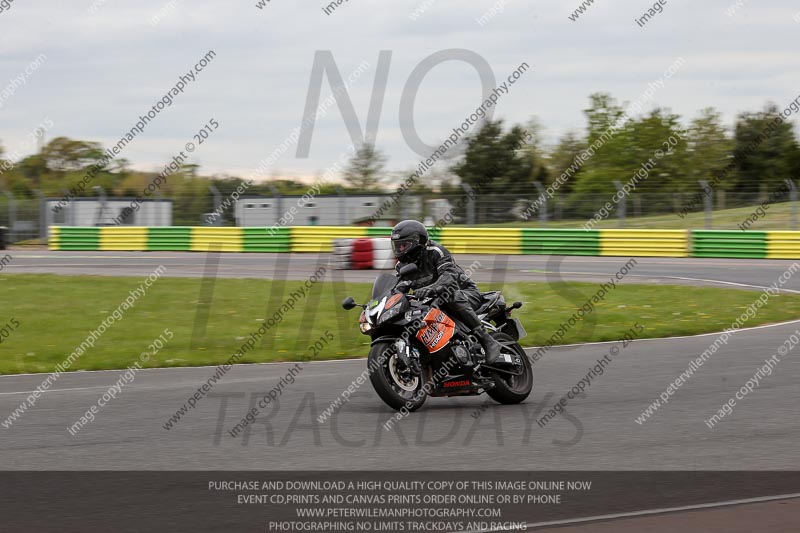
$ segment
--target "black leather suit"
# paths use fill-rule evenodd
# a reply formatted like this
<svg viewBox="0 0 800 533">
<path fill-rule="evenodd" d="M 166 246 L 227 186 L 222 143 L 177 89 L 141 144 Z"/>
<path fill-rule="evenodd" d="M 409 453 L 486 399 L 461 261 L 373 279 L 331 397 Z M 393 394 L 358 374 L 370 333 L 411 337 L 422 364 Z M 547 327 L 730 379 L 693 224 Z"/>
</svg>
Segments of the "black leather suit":
<svg viewBox="0 0 800 533">
<path fill-rule="evenodd" d="M 416 274 L 403 278 L 411 281 L 411 288 L 416 290 L 423 287 L 434 292 L 444 310 L 460 321 L 471 330 L 480 325 L 480 320 L 475 312 L 480 306 L 483 300 L 476 284 L 455 262 L 447 249 L 435 241 L 429 240 L 419 256 L 415 262 L 418 268 Z M 405 263 L 398 263 L 397 267 L 398 271 Z"/>
</svg>

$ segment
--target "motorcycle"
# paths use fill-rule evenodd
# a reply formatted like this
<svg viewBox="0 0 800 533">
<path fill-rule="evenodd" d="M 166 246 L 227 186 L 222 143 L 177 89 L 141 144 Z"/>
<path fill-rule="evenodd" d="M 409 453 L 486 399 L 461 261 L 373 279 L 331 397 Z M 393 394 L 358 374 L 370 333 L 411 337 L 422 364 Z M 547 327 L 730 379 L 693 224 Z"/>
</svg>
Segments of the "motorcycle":
<svg viewBox="0 0 800 533">
<path fill-rule="evenodd" d="M 418 271 L 416 264 L 408 264 L 401 268 L 397 276 L 382 272 L 374 282 L 370 302 L 358 305 L 351 296 L 341 302 L 344 309 L 362 308 L 359 323 L 361 333 L 372 337 L 368 365 L 371 384 L 381 399 L 393 409 L 412 411 L 419 409 L 428 397 L 476 396 L 485 393 L 500 404 L 515 404 L 524 401 L 532 391 L 534 378 L 531 362 L 517 341 L 527 335 L 519 319 L 511 317 L 512 311 L 521 307 L 521 301 L 508 306 L 500 291 L 482 293 L 483 301 L 477 313 L 487 331 L 502 345 L 501 358 L 491 366 L 485 364 L 485 353 L 480 343 L 463 324 L 455 321 L 437 307 L 440 297 L 420 298 L 410 294 L 410 282 L 402 279 Z"/>
</svg>

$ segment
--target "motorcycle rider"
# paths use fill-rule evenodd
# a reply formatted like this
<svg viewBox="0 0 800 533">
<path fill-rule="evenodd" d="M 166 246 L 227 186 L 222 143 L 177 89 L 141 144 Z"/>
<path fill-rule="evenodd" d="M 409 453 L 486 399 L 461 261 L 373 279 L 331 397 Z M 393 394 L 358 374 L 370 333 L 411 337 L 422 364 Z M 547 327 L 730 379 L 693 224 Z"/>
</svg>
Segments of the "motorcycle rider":
<svg viewBox="0 0 800 533">
<path fill-rule="evenodd" d="M 468 327 L 481 344 L 486 354 L 486 365 L 492 365 L 501 356 L 501 345 L 485 329 L 476 313 L 482 302 L 482 297 L 475 282 L 456 264 L 448 250 L 440 244 L 430 239 L 426 228 L 422 223 L 414 220 L 405 220 L 394 226 L 391 235 L 392 250 L 399 263 L 396 267 L 398 271 L 404 264 L 415 263 L 419 269 L 412 277 L 406 277 L 415 295 L 421 298 L 436 297 L 440 300 L 442 307 Z"/>
</svg>

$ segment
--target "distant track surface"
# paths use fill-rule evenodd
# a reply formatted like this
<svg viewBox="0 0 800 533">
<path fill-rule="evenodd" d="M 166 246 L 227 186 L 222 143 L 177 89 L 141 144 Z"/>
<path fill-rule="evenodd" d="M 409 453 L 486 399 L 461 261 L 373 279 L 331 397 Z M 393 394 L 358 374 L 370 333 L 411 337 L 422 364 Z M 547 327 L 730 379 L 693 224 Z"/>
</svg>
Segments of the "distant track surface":
<svg viewBox="0 0 800 533">
<path fill-rule="evenodd" d="M 148 274 L 161 264 L 168 268 L 165 276 L 188 277 L 203 277 L 209 254 L 200 252 L 75 252 L 11 250 L 12 261 L 2 273 L 46 273 L 70 275 L 139 276 Z M 739 287 L 768 286 L 794 262 L 787 260 L 744 260 L 708 258 L 636 258 L 638 264 L 628 276 L 628 283 L 649 283 Z M 628 257 L 607 257 L 512 255 L 495 256 L 460 254 L 454 256 L 463 267 L 479 262 L 474 277 L 480 282 L 529 281 L 551 281 L 566 280 L 596 282 L 610 277 L 627 261 Z M 218 277 L 239 278 L 264 278 L 307 279 L 319 265 L 329 263 L 330 254 L 292 254 L 220 253 L 217 273 Z M 334 278 L 350 281 L 372 282 L 378 270 L 337 271 Z M 783 288 L 800 291 L 800 276 L 796 276 Z"/>
</svg>

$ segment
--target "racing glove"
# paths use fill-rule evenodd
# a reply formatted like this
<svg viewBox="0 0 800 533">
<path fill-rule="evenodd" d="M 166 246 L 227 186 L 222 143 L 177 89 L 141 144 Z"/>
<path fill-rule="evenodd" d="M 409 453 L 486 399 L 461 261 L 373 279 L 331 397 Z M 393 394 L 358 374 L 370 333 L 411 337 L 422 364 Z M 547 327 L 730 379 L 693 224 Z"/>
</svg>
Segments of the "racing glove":
<svg viewBox="0 0 800 533">
<path fill-rule="evenodd" d="M 418 289 L 415 289 L 414 293 L 417 297 L 422 299 L 425 298 L 431 298 L 436 296 L 437 292 L 436 288 L 432 287 L 422 287 Z"/>
<path fill-rule="evenodd" d="M 406 294 L 411 290 L 412 282 L 410 281 L 399 281 L 396 287 L 398 291 L 404 294 Z"/>
</svg>

